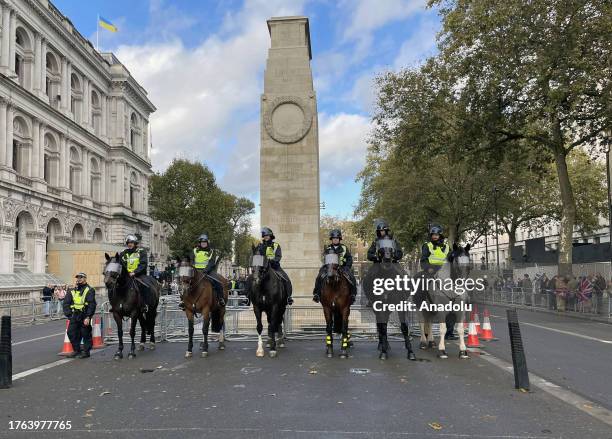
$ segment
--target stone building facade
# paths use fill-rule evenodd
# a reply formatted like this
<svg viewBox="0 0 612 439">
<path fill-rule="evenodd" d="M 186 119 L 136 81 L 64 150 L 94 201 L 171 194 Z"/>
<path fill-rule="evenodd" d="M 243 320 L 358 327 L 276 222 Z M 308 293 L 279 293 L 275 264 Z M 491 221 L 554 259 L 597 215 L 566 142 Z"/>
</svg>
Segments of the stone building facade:
<svg viewBox="0 0 612 439">
<path fill-rule="evenodd" d="M 72 270 L 79 269 L 78 258 L 88 259 L 82 253 L 88 244 L 98 249 L 119 247 L 128 233 L 140 233 L 145 247 L 150 247 L 153 222 L 148 213 L 148 181 L 151 174 L 149 131 L 149 115 L 156 110 L 143 87 L 138 84 L 123 64 L 111 53 L 99 53 L 74 27 L 68 18 L 47 0 L 0 0 L 0 273 L 53 271 L 49 266 L 56 243 L 65 257 L 66 244 L 74 244 L 80 251 Z"/>
</svg>

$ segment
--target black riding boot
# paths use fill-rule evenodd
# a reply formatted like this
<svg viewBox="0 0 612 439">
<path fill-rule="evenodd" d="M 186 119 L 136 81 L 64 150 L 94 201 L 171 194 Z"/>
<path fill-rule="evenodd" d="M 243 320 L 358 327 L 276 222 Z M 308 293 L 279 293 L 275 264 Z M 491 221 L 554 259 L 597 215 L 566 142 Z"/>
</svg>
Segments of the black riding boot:
<svg viewBox="0 0 612 439">
<path fill-rule="evenodd" d="M 216 297 L 219 304 L 219 305 L 223 307 L 226 306 L 226 302 L 225 302 L 223 293 L 223 289 L 217 286 L 217 287 L 214 288 L 215 290 Z"/>
<path fill-rule="evenodd" d="M 313 290 L 313 301 L 316 303 L 320 303 L 321 287 L 322 280 L 320 276 L 318 276 L 315 282 L 315 286 Z"/>
<path fill-rule="evenodd" d="M 290 282 L 291 281 L 286 280 L 284 281 L 287 294 L 287 303 L 288 305 L 292 305 L 294 301 L 293 302 L 292 293 L 292 286 Z"/>
</svg>

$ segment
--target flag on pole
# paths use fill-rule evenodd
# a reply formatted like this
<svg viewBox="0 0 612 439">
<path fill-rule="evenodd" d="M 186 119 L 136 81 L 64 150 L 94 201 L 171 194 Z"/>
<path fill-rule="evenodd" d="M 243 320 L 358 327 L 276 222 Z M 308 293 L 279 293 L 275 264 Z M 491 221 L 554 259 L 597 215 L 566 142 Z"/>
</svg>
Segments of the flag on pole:
<svg viewBox="0 0 612 439">
<path fill-rule="evenodd" d="M 99 26 L 100 26 L 112 32 L 117 32 L 118 28 L 108 20 L 100 16 L 99 15 L 98 22 Z"/>
</svg>

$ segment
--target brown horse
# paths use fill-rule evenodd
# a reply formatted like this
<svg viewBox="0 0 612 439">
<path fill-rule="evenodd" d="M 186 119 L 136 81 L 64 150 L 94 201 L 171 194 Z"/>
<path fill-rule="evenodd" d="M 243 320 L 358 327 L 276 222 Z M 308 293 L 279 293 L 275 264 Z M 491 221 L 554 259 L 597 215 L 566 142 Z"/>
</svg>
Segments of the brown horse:
<svg viewBox="0 0 612 439">
<path fill-rule="evenodd" d="M 198 314 L 202 315 L 203 319 L 202 330 L 204 340 L 200 343 L 201 357 L 208 357 L 208 336 L 209 326 L 212 320 L 212 332 L 219 332 L 219 350 L 225 350 L 224 327 L 224 323 L 225 307 L 219 306 L 216 300 L 212 284 L 201 270 L 195 270 L 188 261 L 182 261 L 179 265 L 179 283 L 182 293 L 182 297 L 185 307 L 184 311 L 188 320 L 188 333 L 189 337 L 188 346 L 185 358 L 191 358 L 193 354 L 194 317 Z M 220 276 L 222 282 L 225 301 L 228 302 L 228 283 L 226 279 Z"/>
<path fill-rule="evenodd" d="M 349 318 L 351 302 L 350 293 L 350 285 L 348 280 L 342 272 L 340 268 L 338 255 L 334 253 L 325 254 L 325 265 L 326 269 L 321 291 L 321 301 L 326 321 L 326 351 L 328 359 L 333 357 L 333 333 L 342 334 L 340 358 L 347 358 L 350 344 L 349 340 L 348 329 Z"/>
</svg>

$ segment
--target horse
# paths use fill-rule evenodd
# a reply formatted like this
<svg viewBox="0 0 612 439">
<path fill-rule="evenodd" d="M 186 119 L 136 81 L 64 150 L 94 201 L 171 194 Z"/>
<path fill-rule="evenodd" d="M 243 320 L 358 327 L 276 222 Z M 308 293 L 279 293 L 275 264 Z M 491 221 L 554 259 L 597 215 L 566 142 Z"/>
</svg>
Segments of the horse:
<svg viewBox="0 0 612 439">
<path fill-rule="evenodd" d="M 350 285 L 348 280 L 341 270 L 339 264 L 339 256 L 332 252 L 325 255 L 325 261 L 326 271 L 321 290 L 321 301 L 326 322 L 326 352 L 328 359 L 333 357 L 333 333 L 342 334 L 340 358 L 347 358 L 350 345 L 349 341 L 348 326 L 351 302 L 350 293 Z"/>
<path fill-rule="evenodd" d="M 218 345 L 218 350 L 225 350 L 224 323 L 225 308 L 219 305 L 215 297 L 212 284 L 200 270 L 195 270 L 189 261 L 180 261 L 178 271 L 179 284 L 182 292 L 182 299 L 185 306 L 184 311 L 188 321 L 188 334 L 189 338 L 187 350 L 185 354 L 185 358 L 192 358 L 194 327 L 194 318 L 198 313 L 202 315 L 203 319 L 202 330 L 203 336 L 203 340 L 200 344 L 201 355 L 202 359 L 208 356 L 208 335 L 209 327 L 212 321 L 212 332 L 219 332 Z M 228 303 L 228 283 L 226 279 L 220 276 L 222 281 L 224 300 Z"/>
<path fill-rule="evenodd" d="M 252 273 L 247 280 L 247 289 L 250 300 L 252 304 L 257 323 L 258 342 L 256 353 L 257 358 L 265 356 L 261 334 L 263 329 L 262 320 L 262 312 L 266 313 L 268 324 L 268 332 L 269 354 L 272 358 L 276 357 L 277 351 L 276 334 L 281 333 L 278 346 L 283 347 L 283 341 L 281 329 L 286 308 L 287 294 L 283 286 L 283 282 L 271 267 L 268 259 L 264 255 L 258 254 L 256 248 L 253 248 L 253 254 L 251 263 Z"/>
<path fill-rule="evenodd" d="M 140 295 L 141 281 L 127 275 L 127 271 L 122 262 L 118 253 L 112 257 L 105 253 L 106 263 L 104 270 L 104 280 L 107 290 L 112 313 L 117 326 L 118 340 L 118 349 L 114 356 L 115 361 L 123 358 L 123 318 L 131 318 L 130 332 L 131 346 L 127 359 L 135 359 L 135 343 L 136 323 L 139 322 L 141 327 L 141 338 L 138 350 L 144 350 L 146 341 L 146 334 L 150 334 L 150 349 L 155 350 L 155 339 L 154 330 L 160 294 L 160 285 L 155 281 L 147 284 L 150 290 L 147 304 L 142 302 Z"/>
<path fill-rule="evenodd" d="M 367 297 L 369 305 L 373 305 L 373 311 L 375 315 L 379 342 L 378 345 L 379 359 L 384 360 L 388 359 L 388 354 L 389 346 L 387 332 L 388 323 L 391 312 L 387 309 L 376 309 L 378 305 L 382 305 L 407 303 L 409 299 L 409 292 L 401 290 L 393 290 L 385 289 L 385 292 L 380 295 L 374 295 L 373 290 L 373 284 L 376 279 L 386 280 L 391 279 L 395 280 L 397 276 L 403 277 L 406 273 L 400 264 L 393 262 L 393 255 L 395 251 L 395 244 L 393 240 L 389 239 L 382 239 L 377 241 L 377 253 L 381 262 L 373 264 L 364 277 L 364 291 Z M 408 322 L 408 310 L 397 311 L 408 359 L 412 361 L 416 361 L 416 357 L 412 349 L 410 338 L 410 332 Z"/>
<path fill-rule="evenodd" d="M 464 326 L 466 311 L 471 309 L 470 298 L 468 291 L 458 292 L 455 286 L 449 291 L 442 287 L 445 281 L 452 280 L 454 285 L 454 280 L 467 278 L 470 272 L 471 264 L 469 252 L 470 246 L 468 245 L 464 248 L 455 244 L 447 262 L 429 279 L 434 281 L 439 280 L 439 288 L 433 288 L 429 291 L 422 289 L 418 292 L 415 301 L 420 309 L 422 301 L 436 305 L 460 305 L 460 310 L 442 311 L 421 310 L 421 327 L 420 348 L 424 350 L 435 346 L 432 324 L 436 320 L 440 325 L 440 339 L 438 345 L 438 357 L 442 359 L 448 359 L 445 344 L 445 335 L 447 328 L 447 323 L 456 322 L 459 336 L 459 359 L 465 359 L 469 358 L 464 338 Z"/>
</svg>

